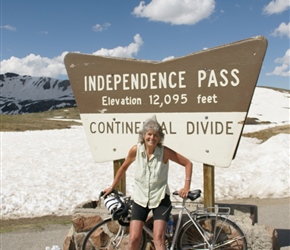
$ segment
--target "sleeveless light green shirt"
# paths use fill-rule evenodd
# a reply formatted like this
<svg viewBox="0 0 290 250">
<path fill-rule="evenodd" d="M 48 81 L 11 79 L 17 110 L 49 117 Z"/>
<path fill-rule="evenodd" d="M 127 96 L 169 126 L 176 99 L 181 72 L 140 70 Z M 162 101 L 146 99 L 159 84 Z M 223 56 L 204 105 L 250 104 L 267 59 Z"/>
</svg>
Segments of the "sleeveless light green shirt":
<svg viewBox="0 0 290 250">
<path fill-rule="evenodd" d="M 147 207 L 147 204 L 150 209 L 158 207 L 158 206 L 163 198 L 164 200 L 165 194 L 171 195 L 167 181 L 168 177 L 168 171 L 169 163 L 165 164 L 163 161 L 164 146 L 157 146 L 154 152 L 148 161 L 147 157 L 144 144 L 137 144 L 137 150 L 135 162 L 135 178 L 134 197 L 134 201 L 138 204 L 143 207 Z"/>
</svg>

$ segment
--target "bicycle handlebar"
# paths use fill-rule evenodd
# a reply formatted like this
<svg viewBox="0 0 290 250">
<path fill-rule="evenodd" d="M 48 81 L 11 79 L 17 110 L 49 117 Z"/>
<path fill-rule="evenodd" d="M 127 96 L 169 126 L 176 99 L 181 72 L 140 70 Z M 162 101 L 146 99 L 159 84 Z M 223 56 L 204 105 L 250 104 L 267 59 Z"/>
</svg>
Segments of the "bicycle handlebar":
<svg viewBox="0 0 290 250">
<path fill-rule="evenodd" d="M 112 211 L 112 218 L 116 220 L 120 219 L 122 216 L 126 216 L 128 215 L 129 205 L 123 201 L 120 197 L 122 196 L 122 192 L 116 191 L 118 190 L 113 189 L 111 193 L 112 194 L 114 194 L 114 197 L 120 205 L 120 206 L 117 205 Z M 201 196 L 201 190 L 197 189 L 195 190 L 189 191 L 189 192 L 186 198 L 184 199 L 190 199 L 192 202 Z M 104 196 L 105 192 L 103 191 L 101 191 L 99 197 L 99 199 Z M 178 195 L 178 191 L 174 191 L 173 194 L 174 195 Z M 104 197 L 105 198 L 108 196 Z M 110 210 L 109 207 L 108 209 Z"/>
<path fill-rule="evenodd" d="M 113 194 L 115 195 L 111 197 L 114 199 L 115 198 L 120 205 L 119 207 L 118 203 L 111 211 L 110 207 L 108 207 L 106 206 L 108 210 L 112 213 L 112 217 L 114 220 L 118 220 L 122 217 L 126 217 L 128 215 L 129 205 L 120 198 L 122 196 L 122 192 L 116 191 L 118 190 L 113 189 L 111 193 L 109 194 Z M 103 191 L 101 191 L 99 197 L 99 199 L 104 196 L 105 192 Z M 103 198 L 105 199 L 109 196 L 107 194 L 107 196 Z"/>
</svg>

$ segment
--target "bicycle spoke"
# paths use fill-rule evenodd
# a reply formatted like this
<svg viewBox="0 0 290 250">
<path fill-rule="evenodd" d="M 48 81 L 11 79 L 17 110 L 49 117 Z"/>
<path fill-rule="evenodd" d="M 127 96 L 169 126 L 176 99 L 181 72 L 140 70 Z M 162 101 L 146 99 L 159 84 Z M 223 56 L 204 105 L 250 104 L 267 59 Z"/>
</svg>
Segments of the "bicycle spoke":
<svg viewBox="0 0 290 250">
<path fill-rule="evenodd" d="M 214 238 L 212 239 L 212 243 L 213 249 L 243 249 L 243 243 L 242 239 L 245 237 L 240 236 L 239 232 L 235 229 L 233 225 L 228 222 L 227 219 L 221 220 L 219 218 L 215 218 L 212 222 L 214 227 L 214 232 L 213 234 Z"/>
<path fill-rule="evenodd" d="M 203 217 L 197 218 L 197 224 L 198 230 L 191 220 L 185 225 L 180 233 L 178 243 L 181 249 L 205 249 L 234 250 L 243 250 L 247 249 L 246 242 L 245 238 L 242 232 L 237 225 L 223 217 L 209 215 Z"/>
</svg>

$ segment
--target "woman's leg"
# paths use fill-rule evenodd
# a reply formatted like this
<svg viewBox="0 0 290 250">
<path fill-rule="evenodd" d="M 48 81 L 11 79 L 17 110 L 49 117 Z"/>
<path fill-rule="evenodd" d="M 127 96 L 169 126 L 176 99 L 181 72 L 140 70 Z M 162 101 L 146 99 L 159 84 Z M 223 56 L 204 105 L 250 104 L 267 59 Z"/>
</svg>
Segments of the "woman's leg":
<svg viewBox="0 0 290 250">
<path fill-rule="evenodd" d="M 141 239 L 144 222 L 139 220 L 131 220 L 130 223 L 130 235 L 129 246 L 129 250 L 140 250 L 140 241 Z"/>
<path fill-rule="evenodd" d="M 155 220 L 154 223 L 154 227 L 153 225 L 154 231 L 153 233 L 154 237 L 154 241 L 155 249 L 158 250 L 164 250 L 166 249 L 165 242 L 165 232 L 167 224 L 167 222 L 163 220 Z"/>
<path fill-rule="evenodd" d="M 166 249 L 165 242 L 165 235 L 167 224 L 168 219 L 172 208 L 170 198 L 170 196 L 166 194 L 164 199 L 161 202 L 157 208 L 153 209 L 153 220 L 154 218 L 153 232 L 155 249 L 158 250 L 164 250 Z"/>
</svg>

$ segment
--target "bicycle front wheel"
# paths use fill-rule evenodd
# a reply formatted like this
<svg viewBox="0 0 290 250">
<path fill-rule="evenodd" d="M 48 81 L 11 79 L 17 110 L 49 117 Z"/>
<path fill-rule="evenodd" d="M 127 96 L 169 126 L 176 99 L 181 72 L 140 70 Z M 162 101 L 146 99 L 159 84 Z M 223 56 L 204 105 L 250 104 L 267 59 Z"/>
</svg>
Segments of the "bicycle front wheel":
<svg viewBox="0 0 290 250">
<path fill-rule="evenodd" d="M 197 218 L 196 221 L 199 231 L 196 227 L 191 220 L 185 223 L 180 232 L 178 238 L 178 243 L 179 249 L 208 249 L 231 250 L 247 250 L 247 245 L 246 238 L 244 234 L 240 228 L 232 221 L 220 216 L 209 215 Z"/>
<path fill-rule="evenodd" d="M 90 230 L 84 238 L 82 246 L 82 250 L 96 250 L 100 249 L 104 250 L 123 249 L 128 249 L 129 239 L 129 226 L 121 226 L 117 220 L 113 220 L 110 218 L 108 218 L 103 221 L 99 223 Z M 146 246 L 146 234 L 143 229 L 142 233 L 140 245 L 140 250 L 144 250 Z"/>
</svg>

